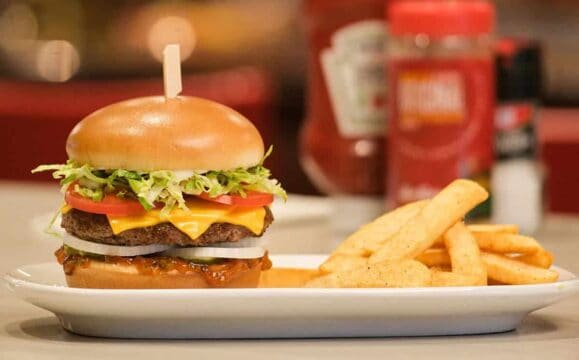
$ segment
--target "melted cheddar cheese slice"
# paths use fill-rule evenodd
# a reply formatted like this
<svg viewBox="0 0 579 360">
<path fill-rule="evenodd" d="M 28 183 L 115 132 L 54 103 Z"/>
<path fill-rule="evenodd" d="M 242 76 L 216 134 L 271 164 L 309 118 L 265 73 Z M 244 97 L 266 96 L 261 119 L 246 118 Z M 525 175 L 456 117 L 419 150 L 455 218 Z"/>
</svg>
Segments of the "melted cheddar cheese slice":
<svg viewBox="0 0 579 360">
<path fill-rule="evenodd" d="M 117 216 L 107 215 L 108 221 L 115 235 L 127 230 L 142 227 L 154 226 L 161 223 L 168 222 L 187 235 L 193 240 L 203 234 L 213 223 L 228 223 L 236 225 L 244 226 L 258 236 L 263 230 L 266 211 L 264 207 L 240 207 L 208 202 L 203 200 L 188 200 L 187 205 L 189 211 L 176 208 L 170 212 L 169 216 L 162 218 L 160 214 L 160 210 L 151 210 L 141 215 L 133 216 L 125 216 L 121 217 Z M 71 209 L 68 205 L 64 205 L 61 209 L 61 213 L 65 213 Z"/>
</svg>

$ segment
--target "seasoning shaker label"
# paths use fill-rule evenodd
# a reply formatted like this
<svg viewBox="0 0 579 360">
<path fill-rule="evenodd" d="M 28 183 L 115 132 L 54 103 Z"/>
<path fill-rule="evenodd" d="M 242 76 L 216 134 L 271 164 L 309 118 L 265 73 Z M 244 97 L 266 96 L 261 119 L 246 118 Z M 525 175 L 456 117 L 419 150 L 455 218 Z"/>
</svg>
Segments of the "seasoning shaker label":
<svg viewBox="0 0 579 360">
<path fill-rule="evenodd" d="M 389 155 L 388 162 L 391 170 L 388 185 L 390 206 L 396 206 L 413 201 L 431 197 L 456 178 L 471 178 L 488 189 L 493 155 L 492 146 L 494 96 L 492 76 L 492 63 L 485 59 L 470 59 L 426 60 L 403 59 L 390 61 L 391 106 Z M 485 209 L 479 210 L 486 215 L 488 211 L 488 204 Z"/>
<path fill-rule="evenodd" d="M 425 70 L 413 71 L 411 70 L 400 74 L 397 91 L 398 95 L 398 109 L 400 126 L 407 130 L 416 129 L 423 125 L 437 125 L 459 123 L 463 122 L 466 114 L 465 93 L 462 76 L 458 71 L 448 70 L 439 71 Z"/>
<path fill-rule="evenodd" d="M 536 116 L 536 110 L 535 105 L 531 102 L 524 102 L 514 102 L 504 103 L 499 106 L 496 111 L 495 122 L 496 135 L 495 142 L 495 150 L 497 158 L 501 160 L 508 159 L 517 159 L 521 158 L 530 159 L 534 159 L 536 154 L 537 142 L 536 135 L 534 129 L 534 120 Z"/>
</svg>

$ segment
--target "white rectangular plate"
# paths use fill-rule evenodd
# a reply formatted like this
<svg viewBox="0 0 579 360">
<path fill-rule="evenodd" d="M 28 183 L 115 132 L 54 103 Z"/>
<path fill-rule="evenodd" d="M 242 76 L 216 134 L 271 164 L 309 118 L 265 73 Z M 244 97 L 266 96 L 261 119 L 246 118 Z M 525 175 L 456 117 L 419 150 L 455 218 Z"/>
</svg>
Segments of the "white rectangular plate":
<svg viewBox="0 0 579 360">
<path fill-rule="evenodd" d="M 19 297 L 56 315 L 65 329 L 78 334 L 120 338 L 244 338 L 411 336 L 465 334 L 500 332 L 514 329 L 528 313 L 556 302 L 579 291 L 579 280 L 572 274 L 559 268 L 560 280 L 551 284 L 508 286 L 393 289 L 195 289 L 173 290 L 108 290 L 67 288 L 61 266 L 54 262 L 19 267 L 4 276 L 9 288 Z M 271 257 L 276 267 L 291 267 L 314 268 L 324 260 L 324 255 L 282 255 Z"/>
</svg>

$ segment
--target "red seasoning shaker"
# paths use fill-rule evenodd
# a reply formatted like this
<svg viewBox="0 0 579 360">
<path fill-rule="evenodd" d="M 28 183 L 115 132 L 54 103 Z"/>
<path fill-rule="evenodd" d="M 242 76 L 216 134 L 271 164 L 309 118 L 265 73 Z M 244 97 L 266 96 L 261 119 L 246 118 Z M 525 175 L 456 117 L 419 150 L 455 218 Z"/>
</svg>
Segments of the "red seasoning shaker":
<svg viewBox="0 0 579 360">
<path fill-rule="evenodd" d="M 391 36 L 388 49 L 388 70 L 390 97 L 388 164 L 388 206 L 395 206 L 432 196 L 456 178 L 469 178 L 477 181 L 488 190 L 493 155 L 494 69 L 491 37 L 494 21 L 494 7 L 486 1 L 427 1 L 395 2 L 388 9 Z M 470 214 L 486 217 L 490 216 L 490 206 L 488 200 Z"/>
<path fill-rule="evenodd" d="M 362 224 L 371 220 L 383 212 L 384 140 L 387 95 L 385 85 L 384 51 L 386 35 L 384 17 L 384 0 L 307 0 L 304 7 L 309 45 L 307 117 L 301 132 L 301 159 L 306 172 L 320 191 L 330 195 L 333 211 L 334 229 L 338 232 L 350 232 Z"/>
</svg>

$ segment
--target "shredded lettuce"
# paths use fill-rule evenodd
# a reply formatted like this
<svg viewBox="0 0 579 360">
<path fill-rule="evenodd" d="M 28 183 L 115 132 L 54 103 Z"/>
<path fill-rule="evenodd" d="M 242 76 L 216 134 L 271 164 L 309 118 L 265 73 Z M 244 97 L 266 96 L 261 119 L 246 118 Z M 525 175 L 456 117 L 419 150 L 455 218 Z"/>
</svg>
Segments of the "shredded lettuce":
<svg viewBox="0 0 579 360">
<path fill-rule="evenodd" d="M 93 201 L 97 202 L 102 200 L 104 196 L 104 192 L 102 188 L 92 188 L 80 186 L 79 184 L 75 184 L 74 187 L 74 191 L 84 197 L 89 198 Z"/>
<path fill-rule="evenodd" d="M 146 210 L 151 210 L 157 202 L 165 204 L 160 214 L 166 216 L 175 206 L 187 210 L 184 195 L 198 195 L 205 192 L 211 197 L 227 194 L 239 195 L 245 197 L 248 191 L 253 191 L 269 193 L 287 199 L 286 193 L 279 182 L 271 177 L 271 171 L 263 166 L 263 161 L 271 154 L 272 147 L 268 151 L 260 163 L 253 167 L 221 171 L 193 172 L 191 176 L 185 179 L 172 171 L 164 170 L 146 172 L 121 169 L 102 170 L 94 168 L 87 164 L 79 164 L 69 159 L 65 164 L 40 165 L 31 172 L 53 171 L 53 178 L 60 179 L 63 193 L 74 183 L 73 191 L 94 201 L 101 201 L 106 193 L 112 193 L 120 197 L 135 197 Z"/>
</svg>

